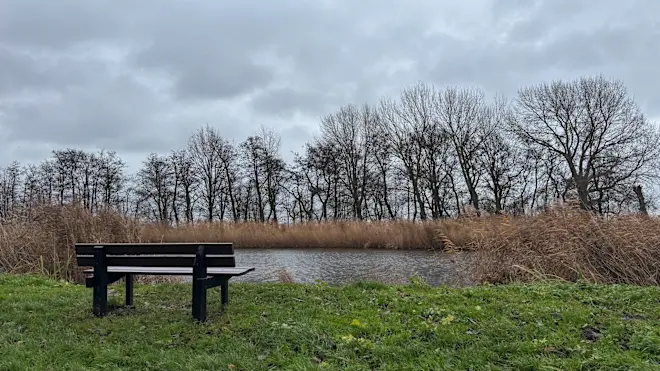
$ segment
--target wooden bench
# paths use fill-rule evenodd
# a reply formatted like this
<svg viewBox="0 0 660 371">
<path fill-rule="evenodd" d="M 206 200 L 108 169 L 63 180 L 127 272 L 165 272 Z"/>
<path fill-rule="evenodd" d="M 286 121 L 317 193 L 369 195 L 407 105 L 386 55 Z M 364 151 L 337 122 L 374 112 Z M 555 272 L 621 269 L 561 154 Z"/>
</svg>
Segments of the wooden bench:
<svg viewBox="0 0 660 371">
<path fill-rule="evenodd" d="M 241 276 L 255 269 L 251 267 L 236 267 L 233 244 L 229 243 L 75 243 L 77 264 L 82 267 L 93 267 L 83 270 L 86 275 L 86 287 L 93 287 L 93 313 L 97 316 L 103 316 L 108 312 L 107 297 L 107 289 L 109 284 L 125 277 L 126 289 L 125 301 L 127 306 L 133 306 L 133 275 L 192 275 L 192 317 L 203 323 L 206 319 L 207 289 L 220 286 L 223 309 L 228 302 L 229 279 L 234 276 Z"/>
</svg>

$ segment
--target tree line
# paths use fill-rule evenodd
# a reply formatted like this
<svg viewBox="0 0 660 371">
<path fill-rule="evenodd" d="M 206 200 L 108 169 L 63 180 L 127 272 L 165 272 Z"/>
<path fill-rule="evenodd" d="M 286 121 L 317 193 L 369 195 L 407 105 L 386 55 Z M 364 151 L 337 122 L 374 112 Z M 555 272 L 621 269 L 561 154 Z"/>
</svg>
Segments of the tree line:
<svg viewBox="0 0 660 371">
<path fill-rule="evenodd" d="M 566 81 L 558 80 L 521 88 L 512 100 L 499 95 L 490 100 L 479 88 L 452 86 L 441 88 L 422 82 L 404 88 L 398 97 L 383 97 L 376 103 L 344 106 L 320 118 L 320 134 L 307 143 L 288 164 L 281 155 L 281 139 L 274 130 L 263 128 L 240 143 L 224 138 L 219 130 L 207 125 L 195 131 L 185 146 L 166 154 L 150 153 L 136 173 L 128 174 L 124 161 L 113 151 L 87 152 L 71 148 L 56 150 L 40 164 L 22 165 L 16 162 L 0 170 L 0 217 L 30 213 L 36 205 L 76 203 L 93 212 L 109 208 L 130 216 L 160 223 L 177 224 L 200 220 L 217 221 L 301 222 L 330 220 L 437 219 L 476 213 L 507 213 L 521 215 L 542 211 L 559 200 L 574 199 L 582 208 L 601 214 L 617 214 L 647 209 L 653 205 L 652 199 L 644 199 L 641 186 L 649 188 L 657 182 L 660 130 L 644 115 L 621 81 L 595 76 Z"/>
</svg>

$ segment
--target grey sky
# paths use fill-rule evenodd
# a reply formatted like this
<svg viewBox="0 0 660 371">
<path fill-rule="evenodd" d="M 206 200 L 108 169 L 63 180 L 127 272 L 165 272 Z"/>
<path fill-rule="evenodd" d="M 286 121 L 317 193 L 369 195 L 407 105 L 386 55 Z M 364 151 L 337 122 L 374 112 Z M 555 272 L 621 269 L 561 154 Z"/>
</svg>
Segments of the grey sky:
<svg viewBox="0 0 660 371">
<path fill-rule="evenodd" d="M 134 167 L 151 151 L 164 152 L 184 145 L 190 133 L 206 123 L 218 128 L 230 140 L 242 141 L 264 124 L 282 134 L 284 154 L 297 149 L 317 131 L 318 118 L 343 104 L 374 101 L 384 94 L 396 94 L 404 87 L 420 80 L 436 84 L 461 84 L 482 86 L 488 93 L 499 92 L 512 97 L 518 87 L 551 79 L 596 74 L 622 79 L 651 120 L 660 120 L 660 68 L 660 1 L 624 0 L 473 0 L 464 2 L 437 0 L 396 1 L 392 0 L 239 0 L 142 0 L 138 2 L 119 0 L 0 0 L 0 166 L 14 160 L 25 162 L 41 161 L 55 148 L 114 149 Z"/>
</svg>

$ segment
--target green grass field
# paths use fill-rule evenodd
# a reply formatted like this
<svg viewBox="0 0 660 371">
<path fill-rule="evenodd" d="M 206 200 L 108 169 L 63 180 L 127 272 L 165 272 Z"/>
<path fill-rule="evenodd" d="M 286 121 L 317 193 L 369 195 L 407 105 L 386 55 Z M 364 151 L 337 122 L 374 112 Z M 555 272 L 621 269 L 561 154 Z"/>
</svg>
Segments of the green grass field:
<svg viewBox="0 0 660 371">
<path fill-rule="evenodd" d="M 546 284 L 472 287 L 456 289 L 427 287 L 419 283 L 397 287 L 365 283 L 341 287 L 295 284 L 231 284 L 230 306 L 224 315 L 220 313 L 219 292 L 209 292 L 208 321 L 203 324 L 193 323 L 190 312 L 191 286 L 186 284 L 136 285 L 135 309 L 117 309 L 104 319 L 91 316 L 91 290 L 84 287 L 33 276 L 0 275 L 0 370 L 397 370 L 660 370 L 660 287 L 604 286 L 581 284 Z M 121 303 L 123 286 L 112 286 L 117 292 L 114 302 Z"/>
</svg>

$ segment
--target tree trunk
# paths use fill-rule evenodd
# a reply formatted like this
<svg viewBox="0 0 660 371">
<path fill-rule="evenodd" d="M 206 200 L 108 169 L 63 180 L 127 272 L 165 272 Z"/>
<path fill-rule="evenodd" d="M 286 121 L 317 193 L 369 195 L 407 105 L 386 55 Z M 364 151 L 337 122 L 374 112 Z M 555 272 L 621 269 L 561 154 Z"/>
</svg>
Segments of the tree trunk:
<svg viewBox="0 0 660 371">
<path fill-rule="evenodd" d="M 647 205 L 643 194 L 641 185 L 638 185 L 633 187 L 633 191 L 634 191 L 637 197 L 639 206 L 639 212 L 643 215 L 648 216 Z"/>
</svg>

